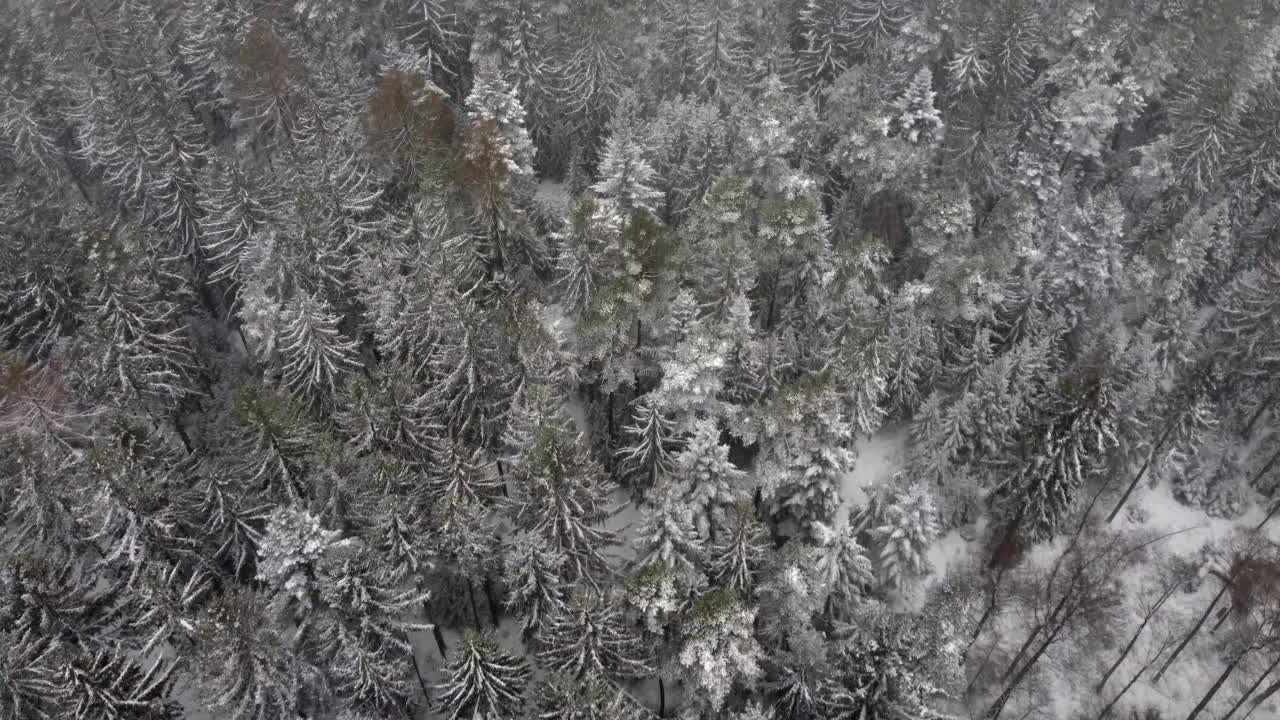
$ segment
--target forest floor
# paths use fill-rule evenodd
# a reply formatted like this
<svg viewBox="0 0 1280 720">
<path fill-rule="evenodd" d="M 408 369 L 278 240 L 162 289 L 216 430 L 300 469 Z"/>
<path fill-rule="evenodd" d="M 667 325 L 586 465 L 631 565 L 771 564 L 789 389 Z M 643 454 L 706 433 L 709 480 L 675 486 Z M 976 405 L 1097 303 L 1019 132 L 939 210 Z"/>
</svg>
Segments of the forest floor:
<svg viewBox="0 0 1280 720">
<path fill-rule="evenodd" d="M 1132 564 L 1119 579 L 1124 599 L 1111 637 L 1090 639 L 1092 650 L 1085 643 L 1065 644 L 1050 650 L 1042 664 L 1049 671 L 1028 686 L 1023 703 L 1031 711 L 1024 717 L 1051 720 L 1096 719 L 1105 707 L 1153 657 L 1160 656 L 1127 691 L 1106 717 L 1178 720 L 1187 716 L 1226 667 L 1237 641 L 1225 598 L 1221 599 L 1202 628 L 1158 681 L 1150 679 L 1179 640 L 1195 625 L 1222 586 L 1214 571 L 1225 572 L 1231 542 L 1252 531 L 1266 514 L 1257 503 L 1235 518 L 1217 518 L 1175 500 L 1168 481 L 1140 486 L 1111 527 L 1124 536 L 1157 538 L 1141 561 Z M 859 507 L 903 467 L 909 441 L 905 427 L 891 426 L 856 444 L 856 464 L 843 483 L 842 494 L 848 509 Z M 931 587 L 969 566 L 982 553 L 976 540 L 982 529 L 968 526 L 944 532 L 928 550 L 929 572 L 898 598 L 902 609 L 918 610 Z M 1095 686 L 1132 636 L 1149 604 L 1160 595 L 1165 570 L 1175 558 L 1201 568 L 1197 577 L 1174 591 L 1100 691 Z M 1247 656 L 1199 717 L 1217 720 L 1223 717 L 1272 660 L 1260 652 Z M 997 619 L 997 634 L 1005 645 L 1025 639 L 1032 618 L 1012 611 Z M 1233 717 L 1280 718 L 1279 693 L 1254 709 L 1252 699 L 1235 712 Z M 1062 540 L 1029 551 L 1026 560 L 1032 570 L 1049 568 L 1062 549 Z M 1272 541 L 1280 540 L 1280 522 L 1265 529 Z M 1264 680 L 1259 693 L 1271 683 Z M 1151 709 L 1160 715 L 1143 715 Z"/>
</svg>

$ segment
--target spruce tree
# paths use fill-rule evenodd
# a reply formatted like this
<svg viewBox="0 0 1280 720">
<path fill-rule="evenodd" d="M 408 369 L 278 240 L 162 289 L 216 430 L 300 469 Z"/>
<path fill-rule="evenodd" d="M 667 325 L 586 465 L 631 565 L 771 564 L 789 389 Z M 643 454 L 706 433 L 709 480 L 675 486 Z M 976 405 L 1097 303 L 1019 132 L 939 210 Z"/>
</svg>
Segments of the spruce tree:
<svg viewBox="0 0 1280 720">
<path fill-rule="evenodd" d="M 527 664 L 501 649 L 491 635 L 468 631 L 461 641 L 458 659 L 448 665 L 445 670 L 445 680 L 438 688 L 441 707 L 451 720 L 463 720 L 475 716 L 514 717 L 521 711 L 530 674 Z"/>
</svg>

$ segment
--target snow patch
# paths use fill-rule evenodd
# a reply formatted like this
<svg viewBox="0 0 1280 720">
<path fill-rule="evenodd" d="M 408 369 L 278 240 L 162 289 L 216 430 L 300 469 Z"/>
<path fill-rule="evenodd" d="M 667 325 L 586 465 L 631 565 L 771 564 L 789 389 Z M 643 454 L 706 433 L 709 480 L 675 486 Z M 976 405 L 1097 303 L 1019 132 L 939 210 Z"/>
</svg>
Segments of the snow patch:
<svg viewBox="0 0 1280 720">
<path fill-rule="evenodd" d="M 905 463 L 908 434 L 906 425 L 901 427 L 883 429 L 871 437 L 858 440 L 854 447 L 856 458 L 852 470 L 843 477 L 840 491 L 846 510 L 845 517 L 840 521 L 847 522 L 848 513 L 860 507 L 865 507 L 875 488 L 890 481 Z"/>
</svg>

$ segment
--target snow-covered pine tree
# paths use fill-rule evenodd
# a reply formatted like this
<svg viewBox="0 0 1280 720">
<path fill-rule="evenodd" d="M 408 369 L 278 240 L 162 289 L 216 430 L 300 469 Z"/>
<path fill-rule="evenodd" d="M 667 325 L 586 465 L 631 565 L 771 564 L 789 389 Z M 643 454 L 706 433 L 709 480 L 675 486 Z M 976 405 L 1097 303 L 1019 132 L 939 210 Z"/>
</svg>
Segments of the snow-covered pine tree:
<svg viewBox="0 0 1280 720">
<path fill-rule="evenodd" d="M 745 605 L 734 590 L 718 589 L 706 593 L 696 601 L 681 629 L 681 644 L 675 660 L 688 674 L 688 682 L 699 691 L 691 702 L 698 710 L 714 714 L 720 711 L 734 688 L 754 683 L 761 675 L 762 651 L 753 634 L 752 625 L 756 614 L 755 609 Z"/>
<path fill-rule="evenodd" d="M 656 173 L 644 154 L 649 139 L 642 135 L 638 118 L 640 110 L 635 92 L 624 92 L 615 103 L 607 130 L 608 136 L 598 170 L 599 180 L 591 187 L 608 210 L 618 214 L 629 221 L 634 214 L 646 214 L 652 217 L 655 212 L 654 204 L 661 195 L 655 188 L 657 182 Z"/>
<path fill-rule="evenodd" d="M 140 228 L 127 226 L 116 230 L 99 227 L 86 227 L 82 241 L 91 263 L 86 269 L 91 275 L 84 279 L 91 289 L 85 303 L 83 322 L 88 331 L 80 341 L 90 343 L 83 351 L 92 357 L 90 372 L 110 398 L 131 398 L 162 409 L 171 408 L 193 391 L 199 368 L 179 307 L 165 298 L 156 282 L 157 269 L 145 267 L 149 257 L 148 234 Z"/>
<path fill-rule="evenodd" d="M 537 684 L 535 691 L 536 696 L 534 714 L 538 720 L 640 720 L 647 716 L 647 709 L 638 708 L 638 703 L 623 690 L 611 682 L 591 674 L 580 677 L 555 672 Z"/>
<path fill-rule="evenodd" d="M 525 125 L 524 109 L 515 90 L 491 61 L 483 61 L 478 68 L 466 104 L 470 114 L 463 130 L 461 169 L 465 188 L 474 198 L 474 221 L 477 231 L 469 240 L 488 274 L 495 271 L 511 273 L 542 268 L 546 261 L 542 240 L 534 235 L 523 212 L 512 201 L 512 184 L 531 178 L 534 148 Z"/>
<path fill-rule="evenodd" d="M 70 718 L 140 716 L 152 720 L 169 720 L 181 717 L 181 708 L 170 696 L 175 665 L 159 659 L 144 665 L 129 657 L 121 650 L 96 649 L 72 653 L 58 675 L 56 693 Z"/>
<path fill-rule="evenodd" d="M 377 716 L 408 712 L 415 692 L 413 649 L 407 632 L 429 630 L 430 626 L 414 619 L 428 593 L 405 584 L 382 558 L 374 555 L 363 545 L 353 543 L 322 556 L 316 568 L 320 612 L 314 622 L 317 647 L 321 656 L 328 659 L 328 673 L 334 691 L 345 705 Z"/>
<path fill-rule="evenodd" d="M 711 576 L 718 585 L 742 593 L 750 593 L 755 584 L 755 579 L 764 564 L 768 545 L 768 532 L 750 504 L 743 503 L 738 505 L 727 517 L 726 527 L 712 546 L 708 563 Z"/>
<path fill-rule="evenodd" d="M 229 446 L 226 457 L 227 463 L 235 472 L 236 482 L 250 492 L 275 499 L 299 497 L 306 494 L 306 476 L 317 435 L 309 420 L 303 416 L 289 399 L 268 388 L 252 385 L 246 385 L 239 388 L 233 400 L 230 425 L 227 436 Z"/>
<path fill-rule="evenodd" d="M 936 512 L 931 494 L 924 483 L 899 478 L 892 495 L 878 506 L 878 523 L 869 533 L 877 550 L 877 573 L 883 586 L 897 588 L 903 586 L 911 575 L 921 575 L 928 570 L 927 551 L 938 535 Z"/>
<path fill-rule="evenodd" d="M 828 591 L 825 610 L 835 619 L 847 619 L 875 581 L 873 566 L 867 550 L 858 541 L 856 533 L 850 528 L 827 529 L 819 539 L 817 562 L 820 574 Z"/>
<path fill-rule="evenodd" d="M 208 707 L 215 708 L 230 720 L 262 720 L 295 715 L 305 708 L 305 700 L 318 680 L 318 671 L 292 651 L 288 633 L 275 622 L 265 597 L 252 591 L 237 589 L 215 597 L 203 610 L 196 620 L 196 646 L 192 656 L 199 697 Z"/>
<path fill-rule="evenodd" d="M 832 667 L 836 669 L 835 677 L 824 682 L 821 692 L 822 702 L 826 712 L 841 717 L 887 718 L 892 717 L 944 717 L 929 706 L 942 694 L 918 668 L 918 635 L 904 619 L 878 609 L 872 609 L 855 623 L 843 627 L 834 639 Z"/>
<path fill-rule="evenodd" d="M 799 11 L 797 21 L 803 37 L 803 44 L 798 52 L 797 67 L 803 82 L 812 91 L 820 90 L 843 72 L 851 62 L 858 44 L 858 28 L 854 21 L 854 3 L 831 0 L 807 0 Z"/>
<path fill-rule="evenodd" d="M 999 507 L 1004 531 L 1032 538 L 1054 534 L 1061 519 L 1074 507 L 1079 489 L 1099 466 L 1103 456 L 1115 443 L 1115 390 L 1105 367 L 1085 367 L 1062 378 L 1034 403 L 1030 417 L 1016 442 L 1016 466 L 992 491 L 991 502 Z"/>
<path fill-rule="evenodd" d="M 614 537 L 600 525 L 609 513 L 604 487 L 605 473 L 588 455 L 582 439 L 562 407 L 551 399 L 549 387 L 532 386 L 516 411 L 508 442 L 521 450 L 513 460 L 510 476 L 513 517 L 518 526 L 541 535 L 554 548 L 565 554 L 569 576 L 575 580 L 592 575 L 605 566 L 602 550 Z"/>
<path fill-rule="evenodd" d="M 549 618 L 561 612 L 568 600 L 568 584 L 564 575 L 566 557 L 539 535 L 522 531 L 508 539 L 504 561 L 504 584 L 507 589 L 506 608 L 515 613 L 520 620 L 523 635 L 528 641 L 541 636 Z"/>
<path fill-rule="evenodd" d="M 356 375 L 344 387 L 335 404 L 333 420 L 353 453 L 386 452 L 408 463 L 424 463 L 442 429 L 431 413 L 429 398 L 413 381 L 409 369 L 398 364 L 384 363 L 369 375 Z"/>
<path fill-rule="evenodd" d="M 316 570 L 325 553 L 342 544 L 341 532 L 322 527 L 319 518 L 303 509 L 288 506 L 277 509 L 269 518 L 258 550 L 257 577 L 265 587 L 277 594 L 275 599 L 282 604 L 295 603 L 301 606 L 304 612 L 311 608 L 315 595 L 321 589 L 316 577 Z"/>
<path fill-rule="evenodd" d="M 838 407 L 830 391 L 816 390 L 816 398 L 803 397 L 807 389 L 803 385 L 795 392 L 778 403 L 798 417 L 781 443 L 785 450 L 785 475 L 774 496 L 774 522 L 785 523 L 784 532 L 803 535 L 814 540 L 822 532 L 821 528 L 833 525 L 845 476 L 853 467 L 854 453 L 844 445 L 852 434 L 838 413 Z"/>
<path fill-rule="evenodd" d="M 724 162 L 724 145 L 727 133 L 726 126 L 715 104 L 685 97 L 664 101 L 656 108 L 656 117 L 650 121 L 644 133 L 650 138 L 649 151 L 664 199 L 659 217 L 670 226 L 677 218 L 683 219 L 708 190 Z"/>
<path fill-rule="evenodd" d="M 531 674 L 527 663 L 500 648 L 494 635 L 467 630 L 460 644 L 458 658 L 445 668 L 445 681 L 438 688 L 441 709 L 450 720 L 468 720 L 473 717 L 516 717 L 523 708 L 525 691 Z"/>
<path fill-rule="evenodd" d="M 675 422 L 666 416 L 661 409 L 643 397 L 636 400 L 632 416 L 632 424 L 625 426 L 623 431 L 629 441 L 617 452 L 624 466 L 630 474 L 636 478 L 634 482 L 640 488 L 651 491 L 670 478 L 675 468 L 676 445 Z"/>
<path fill-rule="evenodd" d="M 283 383 L 303 408 L 314 411 L 331 406 L 339 385 L 347 375 L 360 367 L 356 343 L 343 337 L 338 325 L 338 318 L 323 300 L 309 293 L 300 291 L 281 311 L 279 334 L 274 350 L 278 354 Z"/>
<path fill-rule="evenodd" d="M 499 495 L 503 483 L 485 460 L 483 451 L 478 448 L 467 447 L 458 441 L 439 440 L 432 454 L 432 462 L 427 476 L 428 494 L 434 502 L 446 504 L 457 503 L 489 503 Z"/>
<path fill-rule="evenodd" d="M 60 720 L 63 716 L 62 707 L 58 701 L 57 675 L 62 645 L 57 639 L 33 629 L 24 631 L 7 629 L 0 632 L 0 689 L 0 710 L 4 711 L 7 720 L 16 720 L 20 717 L 32 720 Z"/>
<path fill-rule="evenodd" d="M 164 436 L 151 430 L 145 423 L 128 417 L 118 417 L 111 420 L 104 441 L 88 454 L 87 472 L 72 507 L 85 529 L 85 540 L 104 549 L 98 562 L 126 576 L 132 585 L 150 560 L 178 556 L 189 546 L 189 540 L 181 528 L 193 520 L 178 489 L 180 479 L 194 468 L 182 452 L 166 445 Z"/>
<path fill-rule="evenodd" d="M 577 677 L 595 676 L 618 679 L 635 679 L 647 676 L 652 670 L 649 651 L 634 628 L 625 618 L 620 597 L 609 596 L 589 587 L 580 587 L 566 604 L 548 618 L 542 640 L 541 659 L 553 670 Z"/>
<path fill-rule="evenodd" d="M 199 227 L 209 268 L 209 280 L 217 282 L 243 283 L 248 270 L 245 266 L 247 252 L 256 240 L 256 233 L 267 232 L 272 215 L 279 200 L 273 190 L 264 180 L 234 158 L 215 157 L 203 170 L 201 186 Z"/>
<path fill-rule="evenodd" d="M 720 443 L 721 433 L 715 418 L 705 418 L 696 424 L 684 447 L 675 459 L 676 472 L 679 476 L 682 499 L 694 512 L 693 518 L 702 536 L 714 540 L 718 530 L 723 524 L 726 510 L 750 498 L 750 488 L 746 486 L 746 474 L 729 460 L 729 447 Z"/>
</svg>

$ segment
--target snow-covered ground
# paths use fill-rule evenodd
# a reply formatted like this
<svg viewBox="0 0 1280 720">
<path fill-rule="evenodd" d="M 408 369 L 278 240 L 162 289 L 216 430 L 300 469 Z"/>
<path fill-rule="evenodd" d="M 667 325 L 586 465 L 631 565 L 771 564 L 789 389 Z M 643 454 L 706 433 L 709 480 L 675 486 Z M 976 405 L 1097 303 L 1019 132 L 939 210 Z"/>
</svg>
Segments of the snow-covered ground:
<svg viewBox="0 0 1280 720">
<path fill-rule="evenodd" d="M 1150 602 L 1161 580 L 1158 569 L 1174 557 L 1196 562 L 1207 552 L 1226 553 L 1234 539 L 1252 530 L 1266 513 L 1255 504 L 1238 518 L 1217 518 L 1176 501 L 1166 480 L 1154 486 L 1140 486 L 1111 527 L 1129 536 L 1159 537 L 1145 557 L 1119 579 L 1125 601 L 1109 648 L 1083 657 L 1069 643 L 1052 649 L 1041 665 L 1043 681 L 1049 683 L 1050 704 L 1027 716 L 1058 720 L 1094 717 L 1162 646 L 1167 655 L 1173 641 L 1183 638 L 1221 588 L 1217 578 L 1205 571 L 1189 592 L 1179 588 L 1151 621 L 1127 657 L 1100 691 L 1093 687 L 1119 655 L 1141 621 L 1142 603 Z M 1149 679 L 1156 669 L 1149 669 L 1108 715 L 1117 719 L 1144 718 L 1149 707 L 1163 720 L 1185 718 L 1222 672 L 1228 657 L 1223 651 L 1231 632 L 1230 618 L 1213 632 L 1219 618 L 1217 610 L 1158 683 Z M 856 463 L 840 488 L 847 510 L 863 506 L 871 494 L 903 467 L 909 440 L 905 427 L 887 427 L 872 437 L 858 442 Z M 918 607 L 928 589 L 980 552 L 973 538 L 981 536 L 981 527 L 951 531 L 939 537 L 927 552 L 931 569 L 902 600 L 907 607 Z M 1200 718 L 1221 718 L 1265 668 L 1267 658 L 1261 653 L 1242 664 L 1220 690 Z M 1029 552 L 1024 562 L 1031 568 L 1046 567 L 1058 557 L 1062 543 L 1041 545 Z M 1028 618 L 1006 617 L 999 622 L 1018 643 L 1025 637 Z M 1280 718 L 1280 694 L 1253 711 L 1252 718 Z M 1272 541 L 1280 541 L 1280 520 L 1265 529 Z M 1233 717 L 1241 719 L 1252 706 L 1251 700 Z M 1113 499 L 1104 498 L 1102 512 L 1107 512 Z"/>
<path fill-rule="evenodd" d="M 855 443 L 856 460 L 853 469 L 844 476 L 841 491 L 847 513 L 865 505 L 876 487 L 889 481 L 904 466 L 908 434 L 905 425 L 884 429 L 869 438 L 861 439 Z"/>
</svg>

